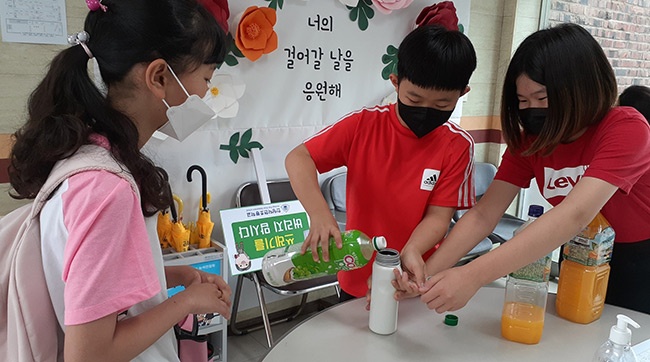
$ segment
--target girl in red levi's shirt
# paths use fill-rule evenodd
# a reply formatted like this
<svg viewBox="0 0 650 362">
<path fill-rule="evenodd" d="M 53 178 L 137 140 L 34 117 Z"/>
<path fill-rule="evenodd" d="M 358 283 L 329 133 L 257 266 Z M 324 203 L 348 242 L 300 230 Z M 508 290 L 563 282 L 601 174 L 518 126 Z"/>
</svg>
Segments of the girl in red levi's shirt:
<svg viewBox="0 0 650 362">
<path fill-rule="evenodd" d="M 440 313 L 462 308 L 481 286 L 530 263 L 557 248 L 577 234 L 601 211 L 616 232 L 606 302 L 650 314 L 650 190 L 650 128 L 644 118 L 632 107 L 615 107 L 617 88 L 614 73 L 602 49 L 590 33 L 576 24 L 563 24 L 533 33 L 520 46 L 512 58 L 504 82 L 502 98 L 502 129 L 508 146 L 495 180 L 475 207 L 466 213 L 453 229 L 444 244 L 427 262 L 427 272 L 431 276 L 420 290 L 423 302 Z M 554 206 L 527 228 L 499 247 L 464 266 L 449 269 L 462 255 L 491 231 L 521 188 L 528 187 L 534 177 L 543 196 Z"/>
</svg>

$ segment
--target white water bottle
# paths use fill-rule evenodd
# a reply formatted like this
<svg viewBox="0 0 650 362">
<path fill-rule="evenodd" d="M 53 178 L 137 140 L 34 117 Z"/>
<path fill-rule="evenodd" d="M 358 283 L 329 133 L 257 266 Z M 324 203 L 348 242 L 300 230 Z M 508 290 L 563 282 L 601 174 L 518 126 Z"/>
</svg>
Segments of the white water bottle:
<svg viewBox="0 0 650 362">
<path fill-rule="evenodd" d="M 395 278 L 393 270 L 396 268 L 401 271 L 399 251 L 387 248 L 377 252 L 376 258 L 373 264 L 371 296 L 369 318 L 369 326 L 370 330 L 377 334 L 388 335 L 394 333 L 397 329 L 398 303 L 394 298 L 395 289 L 391 283 Z"/>
</svg>

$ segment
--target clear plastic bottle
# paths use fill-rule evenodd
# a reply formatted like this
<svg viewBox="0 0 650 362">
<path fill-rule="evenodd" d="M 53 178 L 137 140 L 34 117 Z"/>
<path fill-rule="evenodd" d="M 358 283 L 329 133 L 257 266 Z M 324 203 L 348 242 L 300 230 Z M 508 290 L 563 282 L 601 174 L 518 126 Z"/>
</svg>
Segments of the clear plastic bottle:
<svg viewBox="0 0 650 362">
<path fill-rule="evenodd" d="M 563 249 L 564 260 L 561 264 L 556 301 L 556 310 L 558 315 L 572 322 L 587 324 L 601 317 L 604 306 L 610 271 L 609 261 L 611 257 L 615 233 L 603 215 L 599 213 L 585 229 L 565 245 Z"/>
<path fill-rule="evenodd" d="M 620 313 L 617 317 L 617 324 L 611 327 L 609 338 L 605 343 L 601 345 L 594 355 L 593 362 L 637 362 L 637 358 L 636 355 L 631 347 L 631 331 L 628 327 L 629 324 L 637 328 L 641 327 L 637 323 L 627 316 Z"/>
<path fill-rule="evenodd" d="M 398 308 L 398 302 L 394 298 L 395 289 L 391 283 L 395 278 L 393 270 L 396 268 L 401 271 L 400 255 L 398 251 L 394 249 L 385 249 L 378 251 L 373 266 L 371 295 L 369 317 L 369 326 L 370 330 L 377 334 L 388 335 L 393 333 L 397 330 Z"/>
<path fill-rule="evenodd" d="M 548 283 L 550 272 L 551 256 L 550 254 L 510 274 L 507 279 L 506 292 L 501 322 L 501 332 L 503 337 L 509 340 L 526 344 L 535 344 L 539 342 L 543 331 L 545 310 L 548 291 Z M 541 205 L 531 205 L 529 209 L 528 220 L 513 233 L 517 234 L 537 219 L 545 211 Z"/>
<path fill-rule="evenodd" d="M 322 261 L 322 248 L 318 247 L 319 261 L 315 262 L 310 249 L 301 255 L 300 251 L 302 244 L 294 244 L 282 249 L 275 249 L 268 252 L 262 260 L 262 272 L 267 282 L 274 286 L 282 286 L 296 282 L 334 274 L 342 270 L 352 270 L 360 268 L 368 264 L 375 251 L 386 248 L 386 239 L 381 236 L 371 238 L 359 230 L 349 230 L 341 233 L 343 245 L 341 249 L 337 248 L 332 237 L 330 238 L 329 251 L 329 261 Z"/>
</svg>

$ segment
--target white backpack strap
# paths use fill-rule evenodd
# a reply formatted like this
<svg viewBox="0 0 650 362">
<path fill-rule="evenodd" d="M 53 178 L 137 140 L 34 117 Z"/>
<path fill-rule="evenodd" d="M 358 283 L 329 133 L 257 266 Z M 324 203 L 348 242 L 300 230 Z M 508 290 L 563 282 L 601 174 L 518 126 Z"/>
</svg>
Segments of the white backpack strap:
<svg viewBox="0 0 650 362">
<path fill-rule="evenodd" d="M 100 146 L 88 144 L 90 145 L 84 145 L 73 155 L 56 163 L 46 181 L 39 192 L 33 203 L 32 214 L 34 216 L 38 214 L 51 194 L 58 188 L 60 184 L 68 178 L 78 173 L 93 170 L 103 170 L 112 172 L 130 182 L 131 186 L 139 198 L 139 192 L 138 187 L 131 173 L 120 163 L 113 157 L 110 151 Z"/>
</svg>

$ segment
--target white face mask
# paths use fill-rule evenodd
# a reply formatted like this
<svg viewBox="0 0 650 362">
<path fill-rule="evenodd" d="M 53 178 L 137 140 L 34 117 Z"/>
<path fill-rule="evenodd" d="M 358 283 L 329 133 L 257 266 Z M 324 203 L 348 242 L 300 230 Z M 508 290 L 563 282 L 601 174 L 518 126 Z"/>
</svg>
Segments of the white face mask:
<svg viewBox="0 0 650 362">
<path fill-rule="evenodd" d="M 158 131 L 181 142 L 210 120 L 217 115 L 206 103 L 209 93 L 209 89 L 203 99 L 196 95 L 189 95 L 189 94 L 169 65 L 166 65 L 183 90 L 188 98 L 181 105 L 175 106 L 171 106 L 163 99 L 164 104 L 168 107 L 166 113 L 168 120 Z"/>
</svg>

